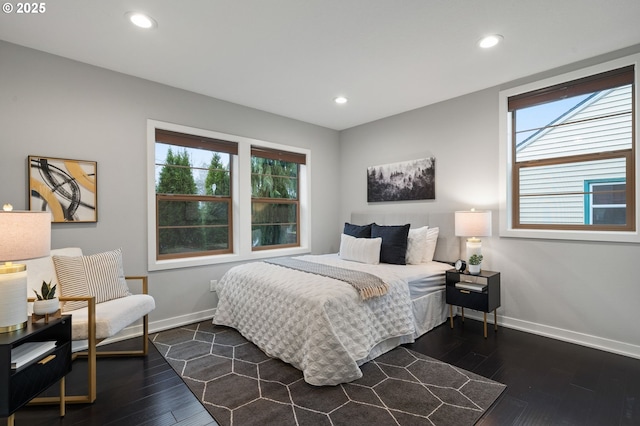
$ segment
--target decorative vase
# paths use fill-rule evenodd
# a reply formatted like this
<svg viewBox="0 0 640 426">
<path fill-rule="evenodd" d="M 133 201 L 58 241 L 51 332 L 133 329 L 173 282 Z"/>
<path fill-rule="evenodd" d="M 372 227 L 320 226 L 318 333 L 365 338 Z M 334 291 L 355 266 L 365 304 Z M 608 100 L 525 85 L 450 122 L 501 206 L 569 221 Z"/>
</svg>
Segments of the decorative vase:
<svg viewBox="0 0 640 426">
<path fill-rule="evenodd" d="M 473 275 L 477 275 L 479 274 L 481 269 L 480 266 L 481 265 L 468 265 L 469 273 Z"/>
<path fill-rule="evenodd" d="M 34 314 L 39 315 L 51 314 L 56 312 L 59 308 L 59 300 L 56 296 L 56 298 L 43 300 L 38 300 L 34 301 L 33 310 Z"/>
</svg>

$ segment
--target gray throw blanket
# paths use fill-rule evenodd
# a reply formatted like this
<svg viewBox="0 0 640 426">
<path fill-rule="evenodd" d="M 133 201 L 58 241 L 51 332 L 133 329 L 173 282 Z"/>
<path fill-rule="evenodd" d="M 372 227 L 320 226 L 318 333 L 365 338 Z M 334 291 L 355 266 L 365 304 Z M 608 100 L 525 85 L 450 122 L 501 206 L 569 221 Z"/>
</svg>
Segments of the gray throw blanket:
<svg viewBox="0 0 640 426">
<path fill-rule="evenodd" d="M 381 296 L 387 293 L 388 289 L 388 284 L 375 275 L 360 271 L 351 270 L 333 266 L 291 258 L 279 258 L 275 259 L 265 260 L 266 263 L 272 264 L 336 279 L 347 283 L 354 287 L 358 292 L 362 300 L 366 300 L 375 297 Z"/>
</svg>

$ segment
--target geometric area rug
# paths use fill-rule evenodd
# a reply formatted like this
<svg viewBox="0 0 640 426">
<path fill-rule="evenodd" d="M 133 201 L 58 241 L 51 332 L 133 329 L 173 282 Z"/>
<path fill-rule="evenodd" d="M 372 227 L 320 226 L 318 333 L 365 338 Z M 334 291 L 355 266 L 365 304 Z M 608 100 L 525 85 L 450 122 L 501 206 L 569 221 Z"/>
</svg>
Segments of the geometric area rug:
<svg viewBox="0 0 640 426">
<path fill-rule="evenodd" d="M 282 361 L 268 356 L 234 329 L 215 325 L 207 321 L 164 331 L 150 336 L 151 341 L 221 426 L 285 425 L 300 426 L 377 425 L 443 425 L 473 425 L 501 394 L 507 386 L 402 347 L 397 348 L 361 366 L 363 377 L 352 382 L 333 386 L 313 386 L 305 382 L 301 371 Z"/>
</svg>

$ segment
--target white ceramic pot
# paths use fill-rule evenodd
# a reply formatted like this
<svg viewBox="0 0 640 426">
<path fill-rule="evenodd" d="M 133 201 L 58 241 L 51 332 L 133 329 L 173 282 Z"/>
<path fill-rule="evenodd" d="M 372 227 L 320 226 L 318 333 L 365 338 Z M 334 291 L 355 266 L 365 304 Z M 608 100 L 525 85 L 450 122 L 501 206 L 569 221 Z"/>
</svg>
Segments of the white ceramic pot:
<svg viewBox="0 0 640 426">
<path fill-rule="evenodd" d="M 480 266 L 481 265 L 470 265 L 472 264 L 468 265 L 469 273 L 473 275 L 477 275 L 479 274 L 481 269 Z"/>
<path fill-rule="evenodd" d="M 37 315 L 51 314 L 56 312 L 59 308 L 59 298 L 54 298 L 52 299 L 42 300 L 38 300 L 34 301 L 33 312 Z"/>
</svg>

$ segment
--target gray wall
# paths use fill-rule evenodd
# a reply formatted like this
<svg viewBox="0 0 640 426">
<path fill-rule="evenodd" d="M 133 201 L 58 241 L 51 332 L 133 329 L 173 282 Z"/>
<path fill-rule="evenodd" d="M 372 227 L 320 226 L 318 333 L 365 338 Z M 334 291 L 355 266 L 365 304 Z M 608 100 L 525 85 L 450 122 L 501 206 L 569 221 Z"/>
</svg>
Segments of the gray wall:
<svg viewBox="0 0 640 426">
<path fill-rule="evenodd" d="M 87 254 L 122 247 L 125 257 L 125 272 L 130 275 L 147 274 L 146 180 L 146 127 L 148 118 L 310 149 L 312 158 L 312 252 L 325 254 L 334 244 L 334 237 L 325 229 L 335 229 L 338 216 L 339 178 L 334 166 L 339 162 L 338 132 L 91 66 L 0 41 L 0 179 L 0 204 L 11 202 L 16 209 L 27 209 L 27 155 L 35 155 L 98 161 L 98 198 L 99 222 L 94 224 L 53 224 L 52 247 L 79 246 Z M 232 264 L 149 273 L 151 293 L 156 299 L 157 309 L 150 315 L 151 329 L 158 329 L 212 314 L 216 302 L 214 293 L 209 292 L 209 280 L 220 278 Z"/>
<path fill-rule="evenodd" d="M 484 268 L 502 272 L 502 306 L 498 311 L 498 320 L 507 326 L 640 357 L 640 334 L 636 328 L 639 321 L 640 281 L 634 264 L 640 257 L 640 244 L 585 242 L 504 238 L 498 237 L 499 179 L 498 168 L 499 152 L 498 96 L 500 90 L 581 67 L 640 51 L 640 46 L 531 78 L 478 92 L 343 131 L 340 136 L 341 152 L 341 221 L 349 219 L 350 213 L 371 211 L 412 213 L 427 212 L 452 212 L 473 207 L 493 210 L 493 237 L 483 238 Z M 435 201 L 395 203 L 366 203 L 366 170 L 368 166 L 420 158 L 432 154 L 436 159 L 436 197 Z"/>
<path fill-rule="evenodd" d="M 632 262 L 640 257 L 639 245 L 498 238 L 498 90 L 640 50 L 639 47 L 534 77 L 447 101 L 343 131 L 337 132 L 5 43 L 0 41 L 0 179 L 0 203 L 10 202 L 18 208 L 27 208 L 26 161 L 28 154 L 98 161 L 98 224 L 54 224 L 51 247 L 80 246 L 87 254 L 122 246 L 125 256 L 125 269 L 128 274 L 146 274 L 146 218 L 145 145 L 148 118 L 312 149 L 312 251 L 316 253 L 337 252 L 342 221 L 348 220 L 351 212 L 451 213 L 472 207 L 493 209 L 494 236 L 482 239 L 487 268 L 502 272 L 502 304 L 498 317 L 505 325 L 640 357 L 639 309 L 640 287 Z M 152 329 L 160 329 L 211 314 L 217 300 L 208 290 L 209 279 L 219 279 L 231 264 L 150 273 L 151 292 L 159 306 L 151 315 Z M 424 157 L 436 156 L 436 200 L 424 202 L 366 203 L 366 167 Z"/>
</svg>

